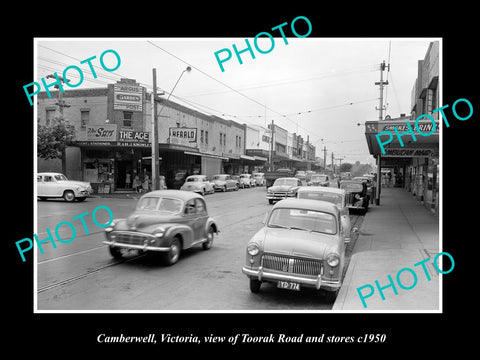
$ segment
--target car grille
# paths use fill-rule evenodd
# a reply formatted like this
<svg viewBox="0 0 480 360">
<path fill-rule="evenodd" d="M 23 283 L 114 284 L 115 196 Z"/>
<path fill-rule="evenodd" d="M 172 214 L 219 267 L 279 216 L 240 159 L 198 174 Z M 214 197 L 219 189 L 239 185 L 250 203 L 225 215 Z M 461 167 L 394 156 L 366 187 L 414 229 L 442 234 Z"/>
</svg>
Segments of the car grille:
<svg viewBox="0 0 480 360">
<path fill-rule="evenodd" d="M 280 255 L 264 254 L 262 258 L 262 264 L 263 268 L 282 272 L 296 274 L 312 276 L 317 276 L 322 273 L 322 260 L 317 260 L 301 258 L 297 258 L 286 256 Z"/>
<path fill-rule="evenodd" d="M 355 201 L 355 193 L 347 193 L 346 195 L 345 193 L 345 198 L 347 206 L 348 205 L 353 205 Z"/>
<path fill-rule="evenodd" d="M 287 196 L 287 192 L 274 192 L 270 194 L 274 196 L 277 197 L 285 197 Z"/>
<path fill-rule="evenodd" d="M 115 241 L 120 243 L 132 245 L 144 245 L 145 241 L 153 237 L 151 237 L 147 235 L 139 234 L 132 232 L 116 232 L 115 235 Z"/>
</svg>

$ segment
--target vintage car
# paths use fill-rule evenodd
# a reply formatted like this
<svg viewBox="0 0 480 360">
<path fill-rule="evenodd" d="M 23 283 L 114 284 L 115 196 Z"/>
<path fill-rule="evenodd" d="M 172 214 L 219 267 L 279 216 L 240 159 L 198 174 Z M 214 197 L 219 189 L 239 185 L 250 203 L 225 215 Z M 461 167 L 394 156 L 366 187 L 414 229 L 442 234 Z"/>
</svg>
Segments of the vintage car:
<svg viewBox="0 0 480 360">
<path fill-rule="evenodd" d="M 62 198 L 66 201 L 71 202 L 75 200 L 79 201 L 83 201 L 88 197 L 93 194 L 93 190 L 89 182 L 75 181 L 70 180 L 64 175 L 60 173 L 49 172 L 37 173 L 37 197 L 41 200 L 45 200 L 48 198 Z"/>
<path fill-rule="evenodd" d="M 327 187 L 329 186 L 329 182 L 330 180 L 328 175 L 322 174 L 312 174 L 309 181 L 307 183 L 308 186 L 320 186 Z"/>
<path fill-rule="evenodd" d="M 296 197 L 298 188 L 302 185 L 301 179 L 293 177 L 284 177 L 276 179 L 272 186 L 267 189 L 267 193 L 266 197 L 269 203 L 272 204 L 276 201 L 284 199 L 288 197 Z"/>
<path fill-rule="evenodd" d="M 266 184 L 265 174 L 263 173 L 252 173 L 253 178 L 255 179 L 256 185 L 257 186 L 265 186 Z"/>
<path fill-rule="evenodd" d="M 212 178 L 212 182 L 214 186 L 215 191 L 224 191 L 224 192 L 228 190 L 236 190 L 240 189 L 235 179 L 232 178 L 231 175 L 225 174 L 217 174 L 219 175 L 214 175 Z"/>
<path fill-rule="evenodd" d="M 349 210 L 346 205 L 346 195 L 345 190 L 331 187 L 317 186 L 309 186 L 307 187 L 299 187 L 297 194 L 297 198 L 302 199 L 309 199 L 329 202 L 337 206 L 340 212 L 341 220 L 341 227 L 345 242 L 349 243 L 351 239 L 351 231 L 357 232 L 356 228 L 352 229 L 351 221 L 349 214 Z"/>
<path fill-rule="evenodd" d="M 368 211 L 369 200 L 367 192 L 367 186 L 366 182 L 362 181 L 347 180 L 343 180 L 340 184 L 340 189 L 344 189 L 346 193 L 346 201 L 347 207 L 351 210 L 360 210 L 364 214 Z"/>
<path fill-rule="evenodd" d="M 256 182 L 254 178 L 253 178 L 251 174 L 240 174 L 239 177 L 240 186 L 241 188 L 250 187 L 248 188 L 254 187 L 256 186 Z"/>
<path fill-rule="evenodd" d="M 241 270 L 249 279 L 251 292 L 258 293 L 263 282 L 276 283 L 278 288 L 293 290 L 299 290 L 303 287 L 308 287 L 327 290 L 330 296 L 335 295 L 341 286 L 345 255 L 345 245 L 341 230 L 340 212 L 334 204 L 321 201 L 306 199 L 286 199 L 275 204 L 270 213 L 266 215 L 263 227 L 248 242 L 246 250 L 246 264 Z"/>
<path fill-rule="evenodd" d="M 147 193 L 140 198 L 134 212 L 125 219 L 114 219 L 110 225 L 105 230 L 105 244 L 109 245 L 109 252 L 115 258 L 120 258 L 132 251 L 139 252 L 159 252 L 167 265 L 174 265 L 179 259 L 181 251 L 201 244 L 204 250 L 210 249 L 213 243 L 214 235 L 219 231 L 216 222 L 208 214 L 204 198 L 197 193 L 179 190 L 158 190 Z"/>
<path fill-rule="evenodd" d="M 199 193 L 202 195 L 211 194 L 215 192 L 213 184 L 208 180 L 207 176 L 203 175 L 192 175 L 188 176 L 185 182 L 181 187 L 180 190 L 191 191 Z"/>
<path fill-rule="evenodd" d="M 373 178 L 368 176 L 358 176 L 351 179 L 354 181 L 362 181 L 366 183 L 367 187 L 367 196 L 370 202 L 371 198 L 372 200 L 374 196 L 373 191 Z"/>
</svg>

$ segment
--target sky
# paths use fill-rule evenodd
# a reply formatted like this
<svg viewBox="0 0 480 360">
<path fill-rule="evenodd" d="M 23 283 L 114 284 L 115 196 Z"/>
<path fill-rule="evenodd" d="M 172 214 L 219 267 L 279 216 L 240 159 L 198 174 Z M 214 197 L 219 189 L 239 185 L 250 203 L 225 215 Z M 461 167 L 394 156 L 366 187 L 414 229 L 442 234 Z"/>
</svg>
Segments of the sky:
<svg viewBox="0 0 480 360">
<path fill-rule="evenodd" d="M 417 76 L 418 61 L 424 58 L 430 42 L 438 38 L 306 38 L 287 37 L 288 44 L 280 37 L 274 37 L 273 50 L 264 54 L 257 51 L 252 38 L 248 39 L 252 47 L 255 58 L 247 51 L 241 54 L 242 64 L 236 59 L 233 44 L 240 50 L 247 48 L 245 38 L 35 38 L 36 81 L 40 83 L 41 79 L 54 72 L 61 75 L 67 66 L 76 65 L 82 69 L 84 79 L 75 89 L 103 87 L 122 78 L 135 79 L 150 92 L 153 88 L 152 69 L 157 69 L 157 91 L 164 91 L 171 100 L 201 112 L 244 124 L 265 126 L 272 121 L 290 132 L 299 134 L 316 146 L 316 155 L 323 158 L 323 148 L 327 148 L 327 162 L 331 163 L 331 153 L 343 162 L 375 163 L 373 157 L 369 154 L 362 124 L 366 121 L 378 119 L 379 94 L 380 64 L 383 60 L 390 65 L 390 71 L 382 73 L 389 83 L 384 90 L 385 114 L 394 118 L 411 112 L 411 92 Z M 121 59 L 119 68 L 111 72 L 101 69 L 100 56 L 107 50 L 115 50 Z M 223 63 L 223 73 L 216 59 L 215 52 L 228 48 L 232 53 L 231 59 Z M 106 52 L 103 58 L 106 68 L 114 68 L 118 61 L 111 52 Z M 268 37 L 259 37 L 258 47 L 264 51 L 273 47 Z M 95 80 L 87 64 L 80 61 L 96 56 L 91 62 L 97 75 Z M 73 68 L 66 73 L 74 84 L 79 82 L 78 74 Z M 192 71 L 183 72 L 189 65 Z M 223 59 L 227 52 L 218 55 Z M 47 84 L 54 80 L 46 79 Z"/>
</svg>

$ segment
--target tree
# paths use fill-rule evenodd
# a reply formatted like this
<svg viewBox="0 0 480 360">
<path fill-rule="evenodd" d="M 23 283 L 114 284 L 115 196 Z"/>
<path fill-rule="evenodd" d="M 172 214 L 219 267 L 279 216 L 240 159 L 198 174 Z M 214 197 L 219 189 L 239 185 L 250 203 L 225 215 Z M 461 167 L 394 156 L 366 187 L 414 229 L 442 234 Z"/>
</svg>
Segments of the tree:
<svg viewBox="0 0 480 360">
<path fill-rule="evenodd" d="M 349 163 L 342 163 L 340 166 L 340 172 L 350 172 L 353 165 Z"/>
<path fill-rule="evenodd" d="M 65 149 L 75 138 L 75 127 L 72 125 L 62 117 L 55 117 L 52 121 L 51 125 L 44 125 L 38 124 L 37 141 L 37 153 L 40 158 L 47 159 L 53 159 L 58 158 L 62 159 L 62 170 L 64 174 L 66 169 L 65 158 Z"/>
</svg>

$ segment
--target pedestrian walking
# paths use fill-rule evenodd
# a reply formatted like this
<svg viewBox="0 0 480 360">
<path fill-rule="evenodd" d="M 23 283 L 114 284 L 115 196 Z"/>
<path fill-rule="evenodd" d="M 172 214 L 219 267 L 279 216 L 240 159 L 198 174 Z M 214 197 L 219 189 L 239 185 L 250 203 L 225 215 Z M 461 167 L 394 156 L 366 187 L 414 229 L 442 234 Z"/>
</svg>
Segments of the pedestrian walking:
<svg viewBox="0 0 480 360">
<path fill-rule="evenodd" d="M 133 186 L 134 190 L 138 193 L 140 192 L 140 188 L 141 184 L 140 179 L 138 175 L 138 174 L 135 173 L 134 179 L 133 182 Z"/>
<path fill-rule="evenodd" d="M 147 173 L 145 173 L 142 186 L 144 191 L 144 192 L 148 192 L 150 191 L 149 187 L 150 189 L 149 182 L 149 177 Z"/>
<path fill-rule="evenodd" d="M 131 176 L 129 172 L 126 172 L 126 177 L 125 182 L 126 188 L 130 188 L 131 180 Z"/>
</svg>

